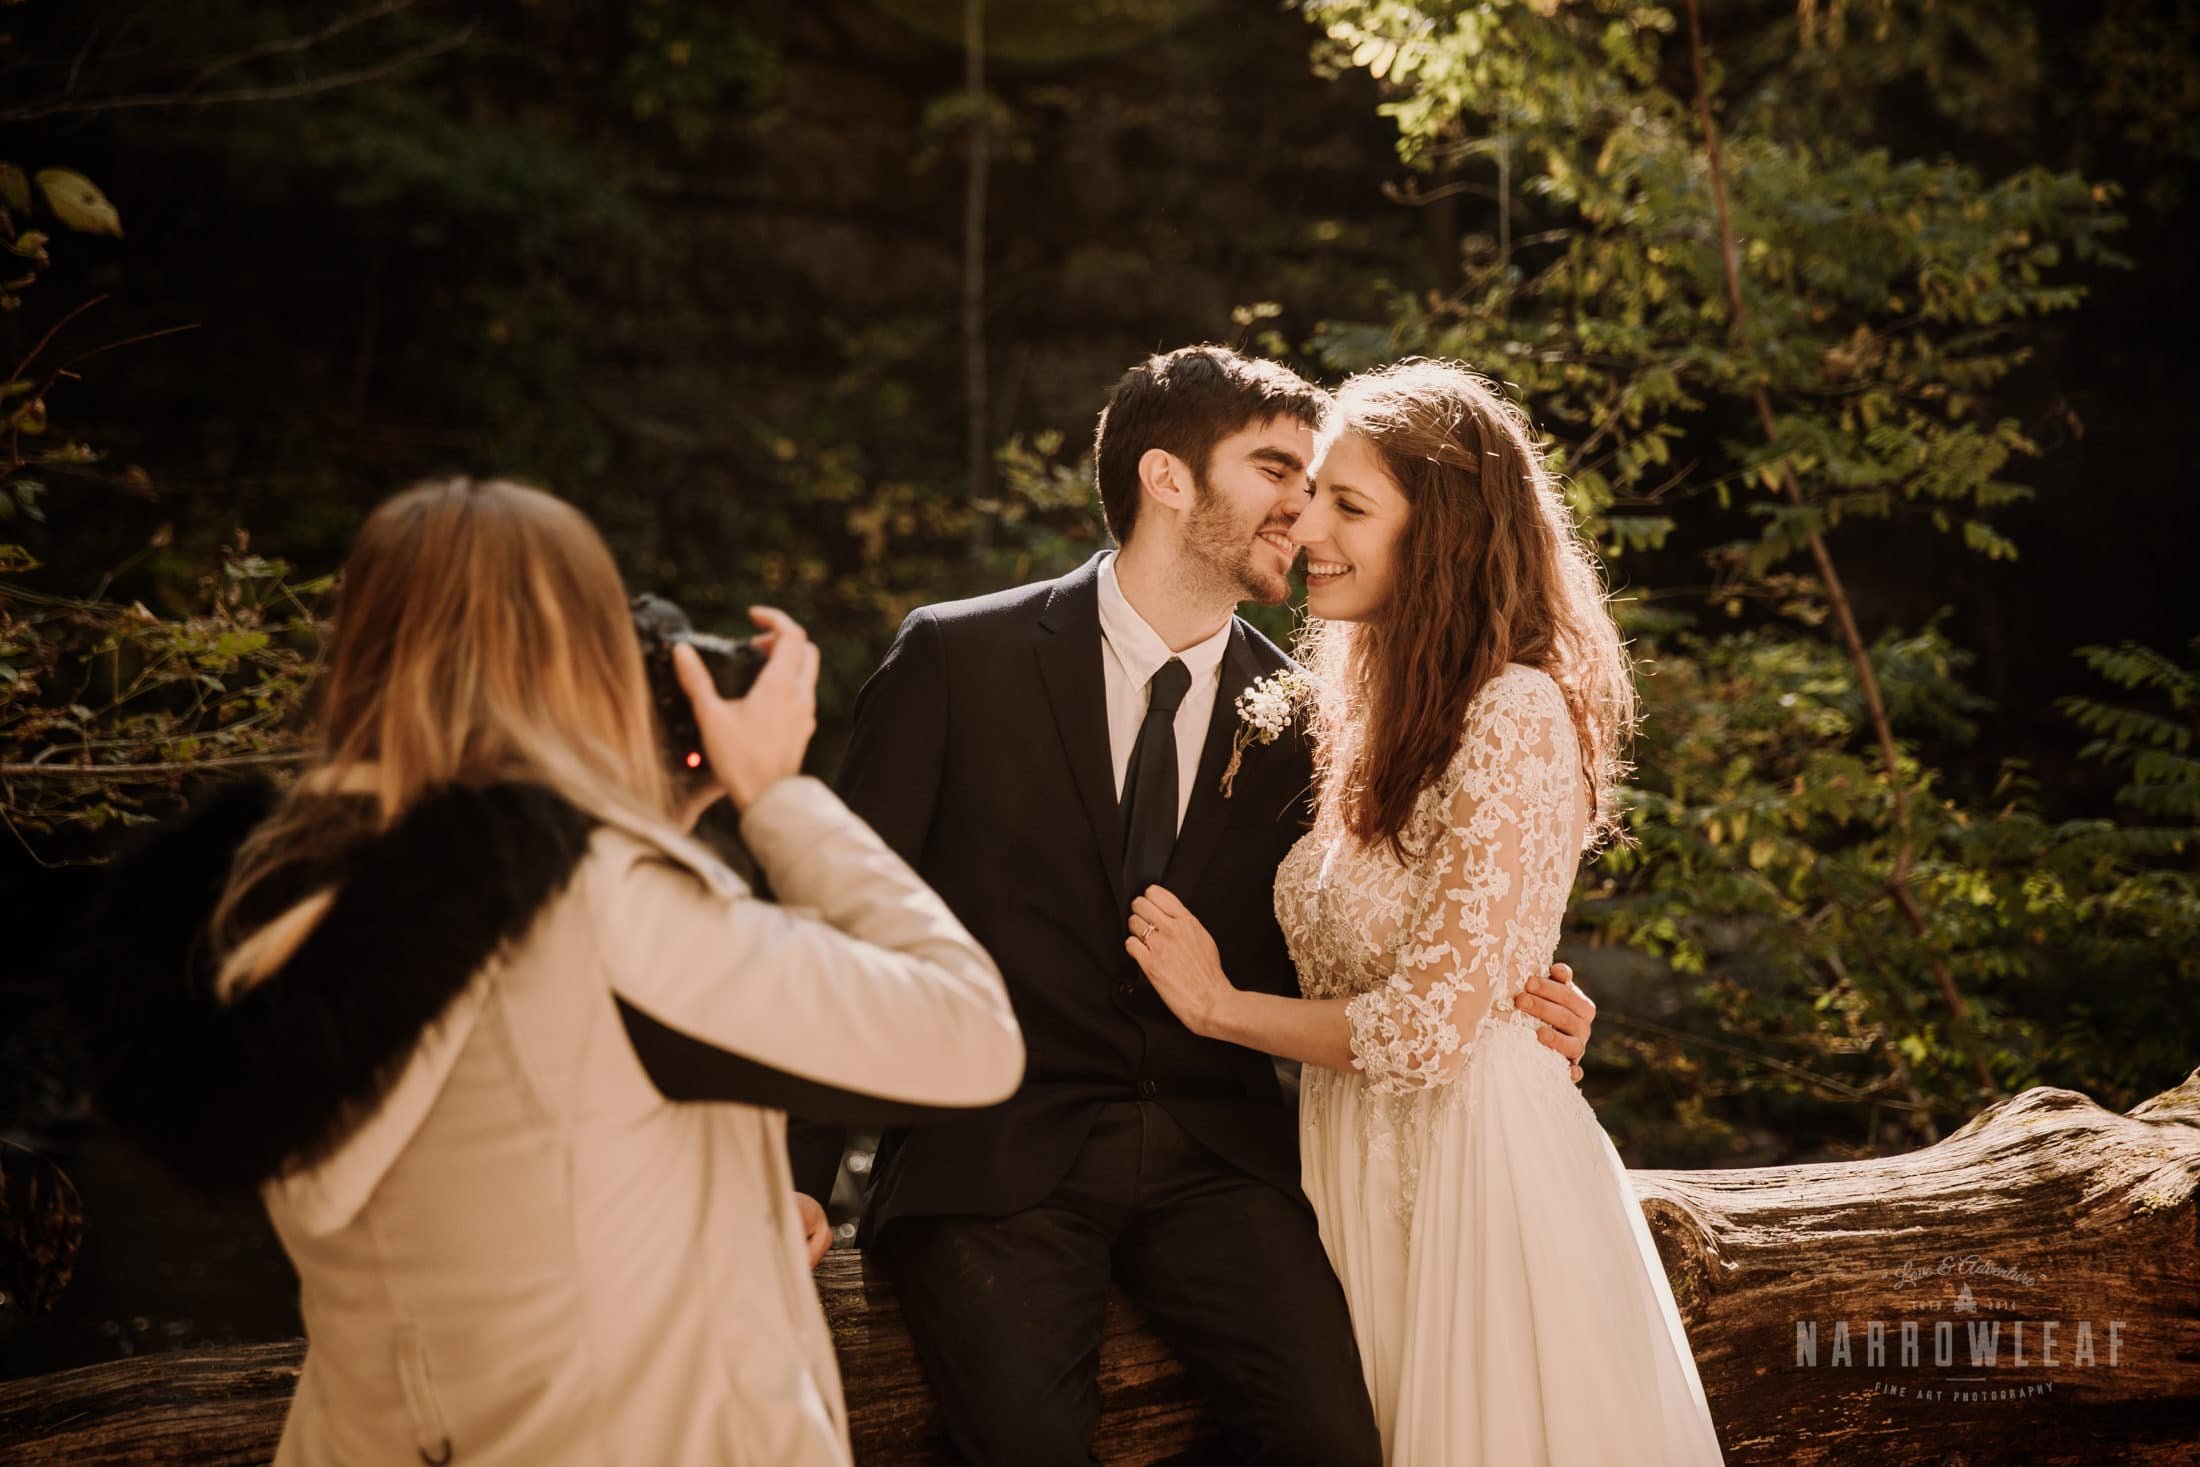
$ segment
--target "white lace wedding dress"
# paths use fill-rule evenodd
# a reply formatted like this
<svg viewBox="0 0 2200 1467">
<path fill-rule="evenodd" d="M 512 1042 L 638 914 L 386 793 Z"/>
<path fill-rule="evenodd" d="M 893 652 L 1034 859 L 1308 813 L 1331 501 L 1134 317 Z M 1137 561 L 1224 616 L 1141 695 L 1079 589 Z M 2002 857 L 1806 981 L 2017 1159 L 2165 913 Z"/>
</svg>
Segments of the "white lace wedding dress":
<svg viewBox="0 0 2200 1467">
<path fill-rule="evenodd" d="M 1344 1285 L 1389 1467 L 1510 1467 L 1719 1463 L 1720 1450 L 1679 1312 L 1619 1156 L 1569 1077 L 1567 1061 L 1535 1038 L 1535 1021 L 1513 1007 L 1527 979 L 1548 972 L 1584 839 L 1587 804 L 1572 725 L 1557 685 L 1545 674 L 1515 663 L 1488 684 L 1469 709 L 1462 746 L 1441 780 L 1421 795 L 1407 835 L 1414 862 L 1402 865 L 1386 845 L 1362 850 L 1325 797 L 1314 827 L 1289 853 L 1278 874 L 1275 906 L 1308 998 L 1346 997 L 1357 1073 L 1304 1067 L 1300 1126 L 1303 1178 L 1330 1259 Z"/>
</svg>

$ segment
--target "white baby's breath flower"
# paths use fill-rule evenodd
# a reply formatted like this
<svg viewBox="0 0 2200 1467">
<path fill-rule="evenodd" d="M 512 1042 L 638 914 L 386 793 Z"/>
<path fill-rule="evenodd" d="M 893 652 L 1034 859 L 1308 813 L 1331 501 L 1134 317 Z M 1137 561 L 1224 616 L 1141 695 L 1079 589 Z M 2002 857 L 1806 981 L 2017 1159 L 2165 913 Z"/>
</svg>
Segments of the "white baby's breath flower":
<svg viewBox="0 0 2200 1467">
<path fill-rule="evenodd" d="M 1269 744 L 1290 728 L 1301 704 L 1310 696 L 1313 687 L 1303 671 L 1288 669 L 1257 680 L 1240 693 L 1235 704 L 1239 725 L 1234 734 L 1232 756 L 1221 780 L 1221 793 L 1228 799 L 1245 749 L 1254 743 Z"/>
</svg>

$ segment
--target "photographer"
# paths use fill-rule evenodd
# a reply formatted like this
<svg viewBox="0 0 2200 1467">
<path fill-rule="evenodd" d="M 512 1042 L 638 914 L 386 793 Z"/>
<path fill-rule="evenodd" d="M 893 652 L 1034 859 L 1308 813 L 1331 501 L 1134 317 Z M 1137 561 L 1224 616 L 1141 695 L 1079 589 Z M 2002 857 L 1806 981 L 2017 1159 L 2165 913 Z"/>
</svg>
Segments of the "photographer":
<svg viewBox="0 0 2200 1467">
<path fill-rule="evenodd" d="M 799 763 L 813 729 L 818 653 L 791 618 L 758 608 L 765 662 L 747 697 L 723 700 L 691 647 L 674 650 L 713 782 L 683 798 L 664 763 L 626 596 L 606 546 L 580 513 L 546 493 L 508 483 L 458 480 L 411 488 L 373 512 L 348 558 L 308 771 L 290 791 L 232 785 L 161 830 L 118 866 L 77 973 L 105 1108 L 139 1141 L 202 1186 L 257 1185 L 300 1279 L 309 1346 L 277 1462 L 847 1464 L 847 1430 L 832 1347 L 809 1275 L 823 1221 L 799 1215 L 783 1152 L 786 1105 L 879 1123 L 1001 1100 L 1019 1083 L 1023 1047 L 996 968 L 935 895 Z M 759 899 L 685 829 L 723 791 L 741 812 L 741 835 L 784 906 Z"/>
</svg>

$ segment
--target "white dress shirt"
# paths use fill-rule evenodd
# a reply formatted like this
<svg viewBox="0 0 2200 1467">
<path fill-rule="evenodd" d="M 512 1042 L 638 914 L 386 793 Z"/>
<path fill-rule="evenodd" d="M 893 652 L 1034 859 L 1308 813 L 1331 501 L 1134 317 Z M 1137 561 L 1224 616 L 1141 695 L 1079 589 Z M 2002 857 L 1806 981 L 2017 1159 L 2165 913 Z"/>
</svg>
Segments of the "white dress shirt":
<svg viewBox="0 0 2200 1467">
<path fill-rule="evenodd" d="M 1232 631 L 1228 620 L 1210 638 L 1174 653 L 1130 603 L 1119 585 L 1112 551 L 1103 563 L 1098 576 L 1098 606 L 1103 642 L 1103 661 L 1110 751 L 1116 792 L 1120 803 L 1128 766 L 1150 699 L 1148 681 L 1172 657 L 1181 660 L 1190 675 L 1190 683 L 1173 721 L 1177 750 L 1179 830 L 1189 804 L 1220 686 L 1220 664 Z"/>
</svg>

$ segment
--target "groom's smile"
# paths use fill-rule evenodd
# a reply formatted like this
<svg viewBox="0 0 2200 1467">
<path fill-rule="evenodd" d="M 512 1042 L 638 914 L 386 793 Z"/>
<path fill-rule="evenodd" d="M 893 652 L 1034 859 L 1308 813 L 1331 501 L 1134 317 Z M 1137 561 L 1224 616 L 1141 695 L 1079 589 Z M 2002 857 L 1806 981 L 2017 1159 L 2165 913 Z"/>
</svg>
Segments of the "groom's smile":
<svg viewBox="0 0 2200 1467">
<path fill-rule="evenodd" d="M 1288 573 L 1298 554 L 1290 530 L 1305 502 L 1313 444 L 1311 428 L 1287 417 L 1255 422 L 1220 441 L 1211 454 L 1187 528 L 1187 549 L 1230 583 L 1240 598 L 1280 605 L 1289 594 Z"/>
</svg>

